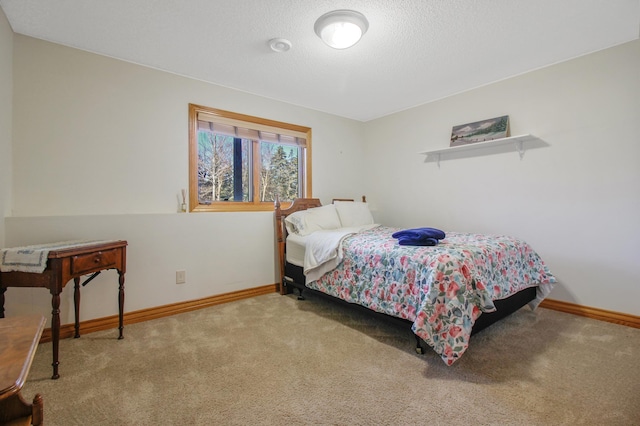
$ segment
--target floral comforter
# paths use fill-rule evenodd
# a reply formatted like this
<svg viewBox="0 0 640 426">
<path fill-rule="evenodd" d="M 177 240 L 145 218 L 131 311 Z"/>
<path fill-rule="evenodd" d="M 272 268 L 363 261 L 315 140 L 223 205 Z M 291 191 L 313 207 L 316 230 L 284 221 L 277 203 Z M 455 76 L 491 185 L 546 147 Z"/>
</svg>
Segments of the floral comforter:
<svg viewBox="0 0 640 426">
<path fill-rule="evenodd" d="M 527 243 L 512 237 L 448 232 L 445 239 L 436 246 L 400 246 L 391 234 L 400 229 L 381 226 L 346 237 L 343 241 L 344 259 L 336 268 L 315 281 L 307 282 L 307 286 L 350 302 L 365 306 L 375 311 L 413 321 L 412 331 L 433 348 L 449 366 L 467 350 L 473 324 L 482 312 L 495 311 L 493 301 L 505 298 L 525 288 L 538 285 L 538 298 L 530 304 L 533 309 L 548 294 L 556 280 L 543 261 Z"/>
</svg>

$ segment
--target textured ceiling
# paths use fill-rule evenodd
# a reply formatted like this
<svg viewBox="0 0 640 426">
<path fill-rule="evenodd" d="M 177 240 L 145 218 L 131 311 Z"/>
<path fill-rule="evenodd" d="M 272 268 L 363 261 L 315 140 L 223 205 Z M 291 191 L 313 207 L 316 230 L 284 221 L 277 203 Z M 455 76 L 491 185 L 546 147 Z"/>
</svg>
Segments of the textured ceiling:
<svg viewBox="0 0 640 426">
<path fill-rule="evenodd" d="M 15 32 L 263 96 L 361 121 L 366 121 L 638 38 L 640 34 L 640 0 L 295 0 L 0 0 L 0 4 Z M 314 22 L 321 15 L 334 9 L 352 9 L 363 13 L 370 22 L 369 29 L 361 41 L 350 49 L 336 50 L 324 45 L 314 32 Z M 287 38 L 293 45 L 290 51 L 279 54 L 269 49 L 268 40 L 277 37 Z"/>
</svg>

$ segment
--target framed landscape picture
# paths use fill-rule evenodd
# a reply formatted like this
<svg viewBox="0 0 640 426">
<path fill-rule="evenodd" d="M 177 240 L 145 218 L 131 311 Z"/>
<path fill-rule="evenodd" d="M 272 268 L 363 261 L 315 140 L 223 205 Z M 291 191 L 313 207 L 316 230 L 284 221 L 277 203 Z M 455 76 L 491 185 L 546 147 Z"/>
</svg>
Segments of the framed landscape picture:
<svg viewBox="0 0 640 426">
<path fill-rule="evenodd" d="M 451 147 L 504 138 L 509 136 L 509 116 L 503 116 L 457 126 L 453 126 L 450 145 Z"/>
</svg>

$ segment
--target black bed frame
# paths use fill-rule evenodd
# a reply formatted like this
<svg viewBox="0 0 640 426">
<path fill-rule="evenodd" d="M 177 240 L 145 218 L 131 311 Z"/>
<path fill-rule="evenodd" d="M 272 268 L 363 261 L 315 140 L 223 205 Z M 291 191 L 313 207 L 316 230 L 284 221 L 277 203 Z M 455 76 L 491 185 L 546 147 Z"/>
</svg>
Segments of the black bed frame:
<svg viewBox="0 0 640 426">
<path fill-rule="evenodd" d="M 376 312 L 366 307 L 351 303 L 305 286 L 306 279 L 303 273 L 303 268 L 286 262 L 286 238 L 287 232 L 284 223 L 284 218 L 289 214 L 321 205 L 319 199 L 296 199 L 288 209 L 281 209 L 280 202 L 276 198 L 275 207 L 276 231 L 276 238 L 278 246 L 281 282 L 280 283 L 280 293 L 284 295 L 298 289 L 298 300 L 304 300 L 303 292 L 309 292 L 336 302 L 343 305 L 389 321 L 395 322 L 411 328 L 412 322 L 407 320 Z M 475 334 L 518 310 L 536 298 L 537 292 L 537 287 L 529 287 L 518 292 L 507 298 L 493 301 L 497 311 L 489 313 L 482 313 L 475 322 L 471 334 Z M 416 352 L 420 354 L 424 353 L 421 339 L 416 334 Z"/>
</svg>

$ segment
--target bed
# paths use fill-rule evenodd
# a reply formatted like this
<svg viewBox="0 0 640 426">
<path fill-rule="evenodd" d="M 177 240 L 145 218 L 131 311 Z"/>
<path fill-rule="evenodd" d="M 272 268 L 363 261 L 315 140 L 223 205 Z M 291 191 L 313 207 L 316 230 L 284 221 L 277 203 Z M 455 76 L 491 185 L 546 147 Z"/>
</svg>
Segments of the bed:
<svg viewBox="0 0 640 426">
<path fill-rule="evenodd" d="M 423 342 L 432 348 L 447 365 L 451 365 L 462 356 L 467 349 L 472 335 L 528 304 L 533 310 L 547 296 L 556 280 L 540 257 L 526 242 L 510 236 L 447 232 L 445 238 L 437 240 L 435 245 L 401 245 L 393 235 L 402 229 L 375 224 L 364 197 L 363 201 L 339 200 L 324 206 L 316 198 L 301 198 L 294 200 L 288 208 L 282 210 L 279 200 L 275 202 L 276 236 L 280 268 L 280 293 L 286 294 L 298 289 L 300 299 L 304 298 L 303 293 L 310 291 L 330 297 L 406 324 L 416 336 L 416 351 L 422 353 Z"/>
</svg>

